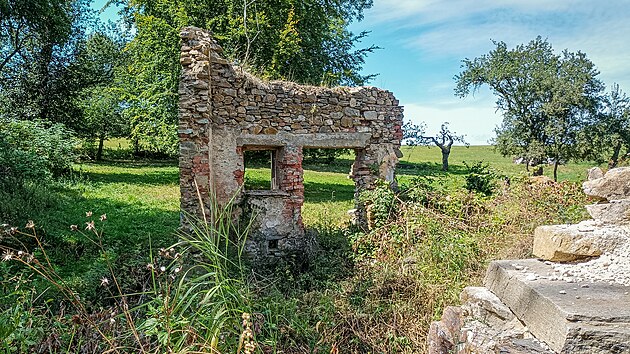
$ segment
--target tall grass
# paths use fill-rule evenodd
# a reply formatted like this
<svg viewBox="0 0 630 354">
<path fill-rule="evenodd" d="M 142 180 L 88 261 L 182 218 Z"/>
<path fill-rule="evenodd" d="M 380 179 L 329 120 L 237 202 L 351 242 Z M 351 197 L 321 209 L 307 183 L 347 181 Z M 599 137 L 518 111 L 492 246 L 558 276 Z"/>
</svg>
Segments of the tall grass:
<svg viewBox="0 0 630 354">
<path fill-rule="evenodd" d="M 0 296 L 0 323 L 13 323 L 1 330 L 3 344 L 8 353 L 17 351 L 7 349 L 24 339 L 23 333 L 30 333 L 27 350 L 51 352 L 172 353 L 202 353 L 251 352 L 255 346 L 250 320 L 242 323 L 246 327 L 241 331 L 241 314 L 249 312 L 249 290 L 244 278 L 245 270 L 241 260 L 244 245 L 249 229 L 249 223 L 241 227 L 234 223 L 233 202 L 221 207 L 215 201 L 208 221 L 187 217 L 191 232 L 180 233 L 181 241 L 171 247 L 156 251 L 150 250 L 151 260 L 146 266 L 146 278 L 149 284 L 148 290 L 133 294 L 123 293 L 118 277 L 102 241 L 102 227 L 107 221 L 107 216 L 93 217 L 91 212 L 86 213 L 85 229 L 74 224 L 71 228 L 97 247 L 110 272 L 100 280 L 105 308 L 97 310 L 83 300 L 66 280 L 58 274 L 46 251 L 46 244 L 38 235 L 34 223 L 29 221 L 25 229 L 5 226 L 0 244 L 2 259 L 12 266 L 11 273 L 20 279 L 27 279 L 30 296 L 20 296 L 21 308 L 38 309 L 47 298 L 41 295 L 47 291 L 34 285 L 36 276 L 47 283 L 59 296 L 53 300 L 54 306 L 43 312 L 32 312 L 28 321 L 15 321 L 15 308 L 6 305 L 17 296 L 7 290 L 15 279 L 3 279 Z"/>
</svg>

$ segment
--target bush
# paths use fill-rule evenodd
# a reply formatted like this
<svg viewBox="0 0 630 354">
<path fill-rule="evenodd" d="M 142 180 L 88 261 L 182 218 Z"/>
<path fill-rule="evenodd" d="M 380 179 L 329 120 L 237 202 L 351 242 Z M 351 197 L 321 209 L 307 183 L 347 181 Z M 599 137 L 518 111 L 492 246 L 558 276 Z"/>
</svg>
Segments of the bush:
<svg viewBox="0 0 630 354">
<path fill-rule="evenodd" d="M 58 175 L 69 170 L 74 160 L 73 150 L 76 142 L 70 131 L 61 124 L 53 124 L 47 127 L 43 122 L 25 121 L 8 121 L 0 125 L 0 182 L 20 183 L 26 180 L 36 180 L 40 181 Z"/>
<path fill-rule="evenodd" d="M 470 165 L 464 161 L 469 173 L 465 177 L 465 187 L 468 191 L 473 192 L 481 193 L 487 196 L 492 194 L 496 186 L 497 174 L 490 169 L 489 164 L 482 161 L 477 161 Z"/>
<path fill-rule="evenodd" d="M 336 159 L 345 154 L 350 153 L 350 149 L 303 149 L 304 161 L 311 163 L 332 163 Z"/>
</svg>

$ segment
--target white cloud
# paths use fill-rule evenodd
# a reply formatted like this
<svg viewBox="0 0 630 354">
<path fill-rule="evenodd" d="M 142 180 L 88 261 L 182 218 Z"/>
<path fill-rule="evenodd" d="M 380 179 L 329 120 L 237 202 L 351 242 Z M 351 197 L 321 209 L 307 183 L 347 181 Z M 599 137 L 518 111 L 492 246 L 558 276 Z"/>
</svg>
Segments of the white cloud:
<svg viewBox="0 0 630 354">
<path fill-rule="evenodd" d="M 627 62 L 630 57 L 630 42 L 627 37 L 630 32 L 630 2 L 626 0 L 612 0 L 604 2 L 585 0 L 552 1 L 544 0 L 480 0 L 476 1 L 464 0 L 439 1 L 435 0 L 375 0 L 373 9 L 366 13 L 367 27 L 380 26 L 390 32 L 392 40 L 406 48 L 421 63 L 431 60 L 472 58 L 488 52 L 493 48 L 491 39 L 506 42 L 510 47 L 527 42 L 539 35 L 548 39 L 557 52 L 566 49 L 585 52 L 601 72 L 600 78 L 608 85 L 618 82 L 623 90 L 630 92 L 630 67 Z M 448 84 L 440 81 L 429 85 L 436 86 Z"/>
<path fill-rule="evenodd" d="M 386 0 L 375 0 L 373 8 L 366 12 L 366 20 L 373 23 L 394 22 L 400 26 L 414 26 L 446 22 L 469 17 L 482 13 L 504 9 L 521 11 L 525 13 L 535 13 L 555 11 L 562 11 L 576 7 L 581 3 L 588 3 L 587 0 L 557 1 L 541 0 L 504 0 L 500 1 L 494 0 L 479 0 L 475 1 L 467 0 L 400 0 L 396 1 Z"/>
</svg>

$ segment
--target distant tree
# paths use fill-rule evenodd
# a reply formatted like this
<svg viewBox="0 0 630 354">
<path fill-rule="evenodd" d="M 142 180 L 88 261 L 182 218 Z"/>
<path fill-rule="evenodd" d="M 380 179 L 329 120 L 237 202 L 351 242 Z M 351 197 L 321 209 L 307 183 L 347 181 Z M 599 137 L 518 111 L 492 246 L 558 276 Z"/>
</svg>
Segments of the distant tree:
<svg viewBox="0 0 630 354">
<path fill-rule="evenodd" d="M 472 60 L 463 59 L 462 72 L 455 77 L 457 83 L 455 94 L 460 97 L 464 97 L 486 84 L 497 97 L 496 105 L 503 114 L 503 122 L 495 131 L 497 135 L 495 142 L 498 150 L 505 156 L 509 155 L 523 157 L 528 161 L 545 161 L 552 160 L 554 164 L 554 179 L 557 180 L 558 161 L 581 157 L 579 140 L 585 127 L 597 119 L 596 110 L 603 85 L 596 77 L 599 73 L 592 62 L 581 52 L 573 53 L 566 50 L 560 55 L 554 54 L 552 47 L 547 41 L 539 37 L 524 45 L 519 45 L 510 51 L 504 42 L 494 42 L 496 48 L 486 54 Z"/>
<path fill-rule="evenodd" d="M 442 171 L 448 171 L 449 165 L 448 161 L 452 147 L 455 142 L 459 142 L 469 146 L 469 144 L 465 142 L 464 135 L 459 135 L 448 128 L 448 122 L 443 123 L 439 132 L 434 136 L 425 136 L 425 126 L 423 122 L 421 125 L 415 125 L 410 122 L 406 122 L 403 128 L 404 134 L 404 138 L 408 144 L 412 146 L 419 145 L 428 145 L 433 144 L 440 148 L 442 156 Z"/>
<path fill-rule="evenodd" d="M 78 99 L 78 104 L 82 114 L 81 119 L 71 126 L 82 138 L 98 140 L 98 147 L 96 153 L 96 160 L 102 159 L 104 141 L 111 137 L 128 136 L 128 124 L 122 115 L 123 105 L 120 95 L 120 88 L 116 80 L 116 72 L 124 63 L 123 49 L 125 41 L 113 31 L 108 32 L 104 30 L 90 35 L 78 55 L 76 62 L 72 68 L 76 75 L 81 77 L 85 87 L 81 92 Z"/>
<path fill-rule="evenodd" d="M 605 158 L 608 162 L 608 167 L 613 168 L 618 165 L 622 148 L 629 152 L 630 144 L 630 98 L 620 89 L 618 84 L 613 84 L 609 92 L 604 96 L 600 113 L 600 118 L 588 132 L 588 137 L 589 141 L 596 140 L 595 152 L 601 152 L 609 154 Z"/>
</svg>

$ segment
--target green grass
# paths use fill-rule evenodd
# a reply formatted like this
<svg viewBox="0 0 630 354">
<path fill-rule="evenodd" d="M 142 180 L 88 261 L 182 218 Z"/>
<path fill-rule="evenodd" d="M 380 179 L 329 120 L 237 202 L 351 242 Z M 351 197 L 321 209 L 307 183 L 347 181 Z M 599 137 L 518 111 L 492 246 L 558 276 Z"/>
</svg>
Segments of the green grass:
<svg viewBox="0 0 630 354">
<path fill-rule="evenodd" d="M 96 289 L 101 277 L 108 274 L 104 260 L 97 247 L 76 232 L 71 231 L 70 224 L 84 229 L 88 221 L 95 220 L 97 229 L 102 230 L 103 243 L 110 259 L 119 267 L 124 277 L 133 277 L 141 273 L 149 258 L 151 248 L 166 247 L 178 241 L 175 233 L 179 225 L 179 197 L 178 168 L 175 161 L 144 162 L 114 162 L 81 164 L 75 166 L 73 175 L 38 193 L 35 197 L 39 200 L 37 207 L 20 216 L 22 225 L 29 219 L 34 220 L 52 259 L 58 267 L 58 272 L 78 290 L 87 292 L 89 297 L 99 298 Z M 106 214 L 107 220 L 103 222 L 98 221 L 102 214 Z M 93 217 L 85 217 L 88 211 L 93 213 Z"/>
<path fill-rule="evenodd" d="M 89 288 L 106 272 L 103 261 L 95 248 L 69 228 L 74 224 L 83 228 L 89 219 L 85 217 L 85 212 L 92 211 L 97 219 L 101 214 L 107 214 L 107 221 L 102 224 L 104 242 L 113 259 L 130 273 L 136 272 L 148 258 L 150 248 L 166 247 L 176 241 L 175 233 L 179 225 L 179 198 L 178 169 L 176 161 L 108 161 L 100 163 L 87 163 L 76 165 L 74 175 L 48 188 L 36 188 L 31 198 L 33 207 L 20 211 L 18 224 L 24 225 L 28 219 L 33 219 L 53 251 L 51 255 L 59 262 L 60 272 L 83 288 Z M 307 227 L 325 226 L 330 227 L 342 226 L 349 221 L 348 210 L 354 207 L 354 182 L 347 177 L 353 162 L 353 156 L 344 156 L 331 164 L 304 164 L 305 203 L 303 209 L 303 219 Z M 436 180 L 452 189 L 463 185 L 466 168 L 462 161 L 472 162 L 479 160 L 487 161 L 500 173 L 510 176 L 524 173 L 524 167 L 496 154 L 490 146 L 473 146 L 469 148 L 454 147 L 450 158 L 451 166 L 449 173 L 440 170 L 441 155 L 438 149 L 433 147 L 403 147 L 404 156 L 401 160 L 397 174 L 401 183 L 405 183 L 415 176 L 434 176 Z M 571 164 L 559 168 L 559 179 L 578 181 L 583 179 L 589 163 Z M 246 179 L 257 188 L 264 188 L 270 177 L 270 169 L 261 167 L 247 168 Z M 550 176 L 551 168 L 545 168 L 545 174 Z"/>
<path fill-rule="evenodd" d="M 487 253 L 508 241 L 531 234 L 532 227 L 544 221 L 545 215 L 575 214 L 570 207 L 581 205 L 581 200 L 568 200 L 564 189 L 551 186 L 543 193 L 523 198 L 515 195 L 498 197 L 495 205 L 491 199 L 473 196 L 455 187 L 463 185 L 467 170 L 463 162 L 487 161 L 500 174 L 514 176 L 524 173 L 524 167 L 498 155 L 489 146 L 453 147 L 450 172 L 441 171 L 441 155 L 436 147 L 403 147 L 403 156 L 397 172 L 400 182 L 405 183 L 417 176 L 430 176 L 454 191 L 429 188 L 430 207 L 410 208 L 404 218 L 371 233 L 356 233 L 350 228 L 339 228 L 348 222 L 347 210 L 354 207 L 354 182 L 347 177 L 355 157 L 346 155 L 331 164 L 304 163 L 305 204 L 303 208 L 305 226 L 319 230 L 317 255 L 305 265 L 291 259 L 270 271 L 255 290 L 254 311 L 264 314 L 266 321 L 261 335 L 264 352 L 330 352 L 333 342 L 344 348 L 356 348 L 355 352 L 417 352 L 425 342 L 426 324 L 439 314 L 444 305 L 453 303 L 461 286 L 469 285 L 480 277 Z M 177 161 L 109 161 L 76 165 L 74 174 L 49 188 L 37 189 L 33 200 L 40 201 L 38 207 L 20 215 L 22 225 L 29 219 L 35 220 L 57 270 L 85 300 L 103 300 L 100 278 L 109 275 L 102 252 L 70 229 L 73 224 L 85 229 L 85 221 L 96 220 L 98 229 L 103 231 L 104 247 L 123 283 L 123 293 L 140 292 L 147 277 L 146 265 L 152 250 L 170 245 L 177 241 L 175 233 L 179 225 L 179 190 Z M 261 165 L 246 168 L 246 180 L 250 188 L 269 188 L 270 170 Z M 571 164 L 559 168 L 560 180 L 581 181 L 590 163 Z M 390 330 L 392 317 L 403 322 L 407 329 Z M 107 214 L 107 221 L 101 223 L 98 219 L 101 214 Z M 552 168 L 545 168 L 545 175 L 550 176 Z M 84 216 L 87 210 L 95 214 L 91 217 Z"/>
<path fill-rule="evenodd" d="M 444 184 L 449 189 L 461 188 L 464 184 L 464 177 L 467 173 L 467 168 L 464 161 L 470 165 L 477 161 L 488 162 L 492 168 L 499 174 L 511 177 L 528 173 L 523 165 L 517 165 L 513 163 L 511 158 L 503 157 L 494 151 L 493 146 L 472 146 L 468 148 L 461 146 L 454 146 L 449 159 L 450 167 L 448 172 L 441 171 L 441 153 L 438 147 L 419 146 L 415 147 L 403 146 L 401 150 L 404 155 L 401 159 L 397 171 L 399 183 L 403 184 L 407 183 L 416 176 L 431 176 L 437 179 L 436 183 Z M 306 225 L 312 225 L 317 224 L 319 220 L 335 220 L 337 225 L 342 225 L 350 219 L 346 212 L 354 207 L 354 182 L 347 177 L 354 159 L 354 155 L 344 155 L 331 164 L 319 163 L 304 164 L 305 202 L 302 215 Z M 246 188 L 251 189 L 269 189 L 271 172 L 269 168 L 258 166 L 246 169 Z M 592 163 L 570 163 L 558 167 L 558 180 L 581 181 L 585 179 L 587 169 L 592 167 Z M 553 178 L 553 166 L 545 166 L 543 175 Z"/>
<path fill-rule="evenodd" d="M 512 176 L 527 173 L 524 165 L 514 164 L 511 158 L 502 156 L 494 150 L 493 146 L 471 146 L 467 148 L 463 146 L 454 146 L 449 157 L 449 163 L 450 167 L 448 172 L 441 171 L 441 153 L 439 148 L 432 146 L 427 147 L 423 146 L 409 147 L 404 145 L 401 150 L 404 156 L 400 160 L 398 174 L 404 181 L 408 176 L 419 175 L 446 176 L 460 176 L 466 174 L 467 170 L 464 161 L 470 164 L 476 161 L 488 162 L 493 169 L 505 176 Z M 594 164 L 587 162 L 572 162 L 558 167 L 558 181 L 580 181 L 586 179 L 586 171 Z M 553 166 L 547 164 L 544 168 L 544 175 L 553 178 Z"/>
</svg>

